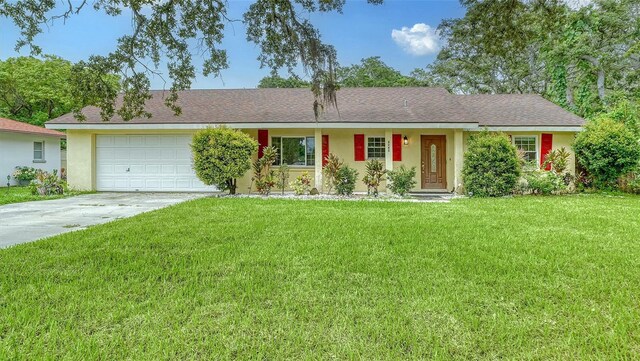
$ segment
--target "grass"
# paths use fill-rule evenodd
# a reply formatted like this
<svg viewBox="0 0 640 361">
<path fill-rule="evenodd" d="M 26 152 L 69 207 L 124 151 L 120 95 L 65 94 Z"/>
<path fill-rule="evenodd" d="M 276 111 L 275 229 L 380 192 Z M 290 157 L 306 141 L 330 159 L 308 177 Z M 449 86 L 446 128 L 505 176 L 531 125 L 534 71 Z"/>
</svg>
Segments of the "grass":
<svg viewBox="0 0 640 361">
<path fill-rule="evenodd" d="M 458 200 L 448 203 L 347 202 L 244 199 L 201 199 L 127 219 L 0 251 L 0 359 L 330 359 L 639 359 L 640 351 L 640 196 L 580 196 Z"/>
<path fill-rule="evenodd" d="M 46 196 L 36 195 L 31 194 L 29 187 L 23 187 L 13 186 L 11 187 L 6 187 L 0 188 L 0 205 L 24 202 L 30 201 L 34 201 L 55 199 L 62 198 L 81 194 L 84 192 L 70 191 L 63 195 L 50 195 Z"/>
</svg>

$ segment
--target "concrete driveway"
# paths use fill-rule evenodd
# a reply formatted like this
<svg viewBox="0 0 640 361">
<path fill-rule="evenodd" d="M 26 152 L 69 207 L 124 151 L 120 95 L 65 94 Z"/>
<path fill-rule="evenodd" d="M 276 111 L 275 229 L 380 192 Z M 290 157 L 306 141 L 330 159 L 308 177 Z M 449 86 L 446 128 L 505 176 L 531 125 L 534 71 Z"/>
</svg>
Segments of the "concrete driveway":
<svg viewBox="0 0 640 361">
<path fill-rule="evenodd" d="M 145 212 L 162 208 L 188 200 L 208 196 L 204 193 L 97 193 L 53 200 L 26 202 L 0 206 L 0 248 L 6 247 L 84 228 L 89 226 L 129 217 Z"/>
</svg>

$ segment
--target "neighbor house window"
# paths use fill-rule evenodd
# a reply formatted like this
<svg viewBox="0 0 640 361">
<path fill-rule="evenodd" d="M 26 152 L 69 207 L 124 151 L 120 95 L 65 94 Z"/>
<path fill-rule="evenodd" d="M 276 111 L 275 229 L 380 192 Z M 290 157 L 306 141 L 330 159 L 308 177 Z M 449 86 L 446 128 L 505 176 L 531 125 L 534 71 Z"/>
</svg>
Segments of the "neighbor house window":
<svg viewBox="0 0 640 361">
<path fill-rule="evenodd" d="M 385 158 L 385 137 L 367 137 L 367 159 L 376 158 Z"/>
<path fill-rule="evenodd" d="M 522 151 L 525 161 L 532 163 L 537 163 L 538 156 L 537 149 L 537 136 L 514 136 L 513 138 L 514 144 L 518 150 Z"/>
<path fill-rule="evenodd" d="M 43 141 L 38 141 L 40 142 L 34 142 L 33 145 L 33 160 L 36 162 L 41 162 L 45 160 L 45 156 L 44 152 L 45 150 Z"/>
<path fill-rule="evenodd" d="M 272 146 L 275 147 L 277 154 L 275 165 L 281 165 L 283 164 L 296 166 L 311 166 L 315 165 L 315 137 L 272 137 Z"/>
</svg>

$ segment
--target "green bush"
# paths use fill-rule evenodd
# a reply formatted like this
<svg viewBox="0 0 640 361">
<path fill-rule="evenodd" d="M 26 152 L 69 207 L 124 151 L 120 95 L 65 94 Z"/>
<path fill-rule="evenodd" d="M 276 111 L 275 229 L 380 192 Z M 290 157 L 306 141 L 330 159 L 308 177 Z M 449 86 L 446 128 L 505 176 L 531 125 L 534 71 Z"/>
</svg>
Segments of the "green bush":
<svg viewBox="0 0 640 361">
<path fill-rule="evenodd" d="M 367 194 L 377 197 L 379 193 L 378 189 L 381 183 L 384 176 L 387 172 L 384 168 L 384 164 L 380 161 L 376 159 L 371 159 L 366 162 L 365 167 L 365 176 L 363 177 L 363 181 L 367 187 Z"/>
<path fill-rule="evenodd" d="M 353 194 L 355 187 L 358 175 L 357 169 L 352 168 L 347 165 L 342 165 L 339 169 L 336 175 L 336 179 L 337 181 L 335 185 L 336 190 L 336 194 L 349 196 Z"/>
<path fill-rule="evenodd" d="M 629 174 L 620 178 L 620 189 L 625 192 L 635 194 L 640 194 L 640 170 Z"/>
<path fill-rule="evenodd" d="M 491 197 L 508 195 L 513 193 L 521 173 L 521 162 L 516 148 L 512 145 L 507 136 L 501 133 L 490 133 L 486 131 L 473 135 L 469 139 L 468 148 L 464 155 L 463 178 L 463 183 L 465 190 L 470 196 Z"/>
<path fill-rule="evenodd" d="M 405 196 L 410 190 L 414 188 L 417 182 L 415 181 L 416 171 L 416 167 L 406 168 L 403 164 L 399 168 L 388 172 L 388 178 L 389 184 L 386 186 L 395 194 L 401 196 Z"/>
<path fill-rule="evenodd" d="M 525 194 L 543 195 L 560 194 L 565 192 L 568 190 L 568 186 L 565 181 L 565 177 L 554 172 L 535 169 L 524 172 L 523 181 L 520 185 L 520 193 Z"/>
<path fill-rule="evenodd" d="M 202 129 L 194 134 L 191 146 L 194 160 L 194 168 L 199 179 L 205 184 L 214 185 L 221 191 L 228 190 L 232 194 L 236 193 L 237 178 L 243 176 L 251 167 L 251 158 L 257 149 L 257 142 L 248 135 L 240 131 L 224 127 Z"/>
<path fill-rule="evenodd" d="M 575 153 L 578 161 L 593 180 L 595 188 L 608 189 L 615 188 L 620 177 L 636 169 L 640 161 L 640 144 L 636 136 L 622 123 L 611 119 L 604 118 L 588 123 L 584 131 L 577 135 L 574 145 Z"/>
</svg>

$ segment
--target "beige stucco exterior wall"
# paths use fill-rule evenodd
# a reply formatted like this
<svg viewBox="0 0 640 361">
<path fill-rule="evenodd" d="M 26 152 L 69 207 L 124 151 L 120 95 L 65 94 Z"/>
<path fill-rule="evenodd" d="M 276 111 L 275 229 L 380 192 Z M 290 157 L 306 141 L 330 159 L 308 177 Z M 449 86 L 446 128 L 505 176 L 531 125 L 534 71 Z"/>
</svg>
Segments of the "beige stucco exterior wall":
<svg viewBox="0 0 640 361">
<path fill-rule="evenodd" d="M 366 188 L 362 181 L 365 169 L 365 161 L 354 162 L 354 134 L 364 134 L 365 138 L 371 136 L 387 137 L 390 146 L 390 134 L 400 134 L 408 137 L 409 145 L 402 145 L 402 162 L 392 162 L 394 168 L 404 165 L 408 167 L 416 166 L 416 179 L 417 185 L 414 191 L 419 191 L 421 186 L 421 135 L 446 135 L 446 178 L 448 191 L 456 190 L 461 181 L 462 157 L 468 143 L 468 137 L 475 132 L 464 132 L 460 129 L 363 129 L 354 128 L 350 129 L 273 129 L 269 129 L 269 144 L 273 136 L 317 136 L 316 147 L 321 148 L 321 134 L 329 134 L 329 150 L 343 159 L 345 163 L 357 169 L 359 173 L 356 191 L 365 192 Z M 95 190 L 95 134 L 193 134 L 196 130 L 68 130 L 67 135 L 68 142 L 67 159 L 68 181 L 71 188 L 82 190 Z M 557 132 L 553 133 L 553 149 L 564 147 L 571 151 L 575 133 L 569 132 L 565 133 Z M 314 187 L 323 188 L 315 183 L 316 167 L 291 166 L 289 181 L 306 171 L 312 178 Z M 238 182 L 238 193 L 249 193 L 252 173 L 250 169 Z M 540 132 L 508 132 L 509 135 L 534 135 L 538 137 L 538 150 L 540 146 Z M 258 129 L 243 130 L 257 140 Z M 569 166 L 572 171 L 575 165 L 575 158 L 572 153 Z M 388 156 L 391 157 L 391 148 L 387 147 Z M 381 191 L 386 190 L 386 184 L 382 184 Z"/>
</svg>

